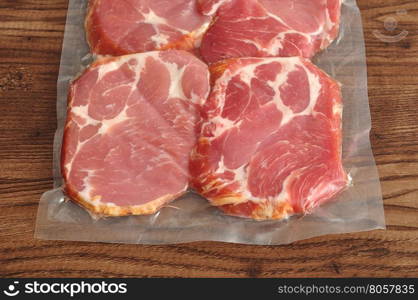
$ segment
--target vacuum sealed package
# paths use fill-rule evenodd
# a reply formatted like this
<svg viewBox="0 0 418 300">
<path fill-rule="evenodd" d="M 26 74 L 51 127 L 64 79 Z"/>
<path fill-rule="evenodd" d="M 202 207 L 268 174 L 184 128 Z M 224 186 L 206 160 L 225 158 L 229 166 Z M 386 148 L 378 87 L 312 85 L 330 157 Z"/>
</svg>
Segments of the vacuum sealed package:
<svg viewBox="0 0 418 300">
<path fill-rule="evenodd" d="M 127 0 L 122 1 L 72 0 L 69 4 L 58 85 L 57 109 L 58 125 L 54 146 L 54 189 L 45 193 L 40 200 L 35 236 L 41 239 L 147 244 L 162 244 L 201 241 L 217 241 L 265 245 L 278 245 L 321 235 L 364 231 L 385 228 L 383 205 L 379 179 L 370 144 L 371 121 L 368 99 L 365 49 L 360 12 L 355 0 L 182 0 L 163 1 Z"/>
</svg>

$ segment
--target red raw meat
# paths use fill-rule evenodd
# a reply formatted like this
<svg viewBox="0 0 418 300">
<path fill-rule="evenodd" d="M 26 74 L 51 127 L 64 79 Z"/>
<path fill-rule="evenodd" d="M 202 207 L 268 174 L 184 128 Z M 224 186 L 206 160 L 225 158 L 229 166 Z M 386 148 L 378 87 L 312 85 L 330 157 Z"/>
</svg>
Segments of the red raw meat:
<svg viewBox="0 0 418 300">
<path fill-rule="evenodd" d="M 120 55 L 157 50 L 175 49 L 186 50 L 192 50 L 199 46 L 203 34 L 209 25 L 210 18 L 201 14 L 197 9 L 196 0 L 124 0 L 120 1 L 110 0 L 90 0 L 86 23 L 87 40 L 93 53 L 103 55 Z"/>
<path fill-rule="evenodd" d="M 213 89 L 203 109 L 204 122 L 200 139 L 192 155 L 191 170 L 194 188 L 214 205 L 219 207 L 227 214 L 261 220 L 268 219 L 282 219 L 294 214 L 309 213 L 317 206 L 329 200 L 348 186 L 348 177 L 342 166 L 341 150 L 342 146 L 342 103 L 340 85 L 306 59 L 298 57 L 291 58 L 244 58 L 227 60 L 211 66 Z"/>
<path fill-rule="evenodd" d="M 227 3 L 233 1 L 231 0 L 197 0 L 198 2 L 198 8 L 201 13 L 208 16 L 213 16 L 221 6 Z"/>
<path fill-rule="evenodd" d="M 318 52 L 324 49 L 337 37 L 339 29 L 341 6 L 341 0 L 200 0 L 199 7 L 203 14 L 216 14 L 215 20 L 204 36 L 201 46 L 201 56 L 210 64 L 227 58 L 250 57 L 263 57 L 278 56 L 283 57 L 300 56 L 311 58 Z"/>
<path fill-rule="evenodd" d="M 72 83 L 69 94 L 69 102 L 67 122 L 65 129 L 61 161 L 66 193 L 73 199 L 94 213 L 112 216 L 150 214 L 156 212 L 160 207 L 181 195 L 187 190 L 189 178 L 189 156 L 196 143 L 200 118 L 200 110 L 209 93 L 209 72 L 207 66 L 188 52 L 173 50 L 162 52 L 152 52 L 98 60 Z"/>
</svg>

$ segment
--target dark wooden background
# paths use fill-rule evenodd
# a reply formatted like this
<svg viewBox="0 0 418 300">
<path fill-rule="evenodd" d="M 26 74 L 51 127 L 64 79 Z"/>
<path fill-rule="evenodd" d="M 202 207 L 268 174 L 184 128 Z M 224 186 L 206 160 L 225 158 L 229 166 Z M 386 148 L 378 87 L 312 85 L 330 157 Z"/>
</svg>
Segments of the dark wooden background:
<svg viewBox="0 0 418 300">
<path fill-rule="evenodd" d="M 34 240 L 33 233 L 38 202 L 42 193 L 52 187 L 52 145 L 56 124 L 55 120 L 56 86 L 67 5 L 68 0 L 0 0 L 0 276 L 75 277 L 145 276 L 266 277 L 299 276 L 303 277 L 320 276 L 418 276 L 418 0 L 357 0 L 363 13 L 368 55 L 370 97 L 373 121 L 372 141 L 381 177 L 388 230 L 321 237 L 299 242 L 286 246 L 266 247 L 204 242 L 168 246 L 113 245 L 73 242 L 54 242 Z M 403 30 L 409 31 L 408 37 L 396 43 L 385 43 L 373 36 L 374 29 L 393 36 Z M 398 28 L 392 33 L 384 29 L 384 22 L 389 16 L 399 20 Z"/>
</svg>

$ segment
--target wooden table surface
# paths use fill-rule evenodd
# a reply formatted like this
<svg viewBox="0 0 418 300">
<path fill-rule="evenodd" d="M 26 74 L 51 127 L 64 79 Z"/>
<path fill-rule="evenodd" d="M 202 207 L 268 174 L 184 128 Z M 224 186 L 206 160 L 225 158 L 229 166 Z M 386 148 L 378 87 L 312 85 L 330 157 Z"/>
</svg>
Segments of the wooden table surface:
<svg viewBox="0 0 418 300">
<path fill-rule="evenodd" d="M 357 0 L 363 14 L 368 55 L 369 89 L 373 123 L 372 141 L 382 184 L 388 230 L 362 233 L 328 236 L 310 239 L 285 246 L 252 246 L 207 242 L 165 246 L 116 245 L 74 242 L 39 241 L 33 238 L 36 213 L 41 194 L 52 187 L 52 146 L 56 123 L 56 83 L 68 0 L 0 0 L 0 252 L 0 277 L 78 277 L 144 276 L 231 277 L 282 277 L 293 276 L 304 277 L 377 276 L 418 276 L 418 0 Z M 408 37 L 396 43 L 385 43 L 374 36 L 375 29 L 386 35 L 394 35 L 404 30 L 408 31 Z M 384 24 L 390 16 L 399 22 L 396 30 L 391 32 L 385 29 Z"/>
</svg>

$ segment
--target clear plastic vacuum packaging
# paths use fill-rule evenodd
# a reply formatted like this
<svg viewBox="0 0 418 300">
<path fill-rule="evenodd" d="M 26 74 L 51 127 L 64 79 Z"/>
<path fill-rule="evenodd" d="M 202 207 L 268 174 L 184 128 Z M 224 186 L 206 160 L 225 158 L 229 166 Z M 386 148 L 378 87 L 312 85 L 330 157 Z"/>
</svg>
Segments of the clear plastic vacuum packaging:
<svg viewBox="0 0 418 300">
<path fill-rule="evenodd" d="M 69 4 L 58 84 L 57 106 L 58 126 L 54 143 L 54 189 L 46 192 L 40 200 L 35 235 L 38 239 L 139 244 L 167 244 L 200 241 L 215 241 L 261 245 L 278 245 L 322 235 L 365 231 L 386 228 L 379 178 L 370 143 L 371 122 L 368 98 L 366 56 L 361 16 L 355 0 L 216 0 L 147 1 L 143 0 L 71 0 Z"/>
</svg>

